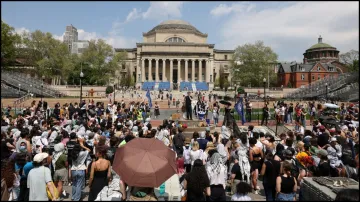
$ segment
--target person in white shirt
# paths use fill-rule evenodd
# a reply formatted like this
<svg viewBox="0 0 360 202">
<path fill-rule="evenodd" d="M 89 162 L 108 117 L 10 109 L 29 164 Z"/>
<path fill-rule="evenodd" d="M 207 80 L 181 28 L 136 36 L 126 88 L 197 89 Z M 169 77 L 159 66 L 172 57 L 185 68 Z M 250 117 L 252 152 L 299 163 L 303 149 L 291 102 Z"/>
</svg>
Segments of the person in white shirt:
<svg viewBox="0 0 360 202">
<path fill-rule="evenodd" d="M 206 169 L 210 182 L 211 195 L 209 196 L 210 201 L 226 201 L 226 195 L 225 190 L 226 186 L 227 174 L 227 168 L 224 164 L 222 158 L 220 154 L 216 152 L 210 157 L 210 161 L 208 161 L 206 165 Z"/>
<path fill-rule="evenodd" d="M 195 160 L 200 159 L 204 158 L 203 157 L 203 152 L 200 148 L 199 150 L 199 143 L 196 141 L 194 141 L 192 146 L 192 150 L 190 152 L 191 166 L 193 166 L 195 161 Z"/>
<path fill-rule="evenodd" d="M 284 123 L 285 109 L 284 105 L 281 105 L 280 110 L 280 123 Z"/>
</svg>

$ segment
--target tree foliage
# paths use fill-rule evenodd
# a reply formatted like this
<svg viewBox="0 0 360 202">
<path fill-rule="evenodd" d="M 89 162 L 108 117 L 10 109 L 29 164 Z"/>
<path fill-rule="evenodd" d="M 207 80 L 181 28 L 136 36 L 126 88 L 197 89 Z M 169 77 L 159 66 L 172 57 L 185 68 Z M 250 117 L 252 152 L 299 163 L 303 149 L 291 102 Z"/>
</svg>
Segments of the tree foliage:
<svg viewBox="0 0 360 202">
<path fill-rule="evenodd" d="M 1 22 L 1 59 L 2 67 L 7 67 L 12 64 L 18 54 L 17 49 L 21 42 L 21 38 L 19 34 L 14 33 L 14 28 L 2 21 Z"/>
<path fill-rule="evenodd" d="M 270 84 L 277 84 L 277 75 L 273 70 L 273 66 L 275 65 L 278 58 L 277 54 L 269 46 L 265 46 L 262 41 L 256 41 L 255 44 L 246 44 L 242 46 L 238 46 L 235 50 L 232 68 L 233 68 L 234 78 L 241 81 L 241 85 L 246 86 L 250 85 L 253 86 L 263 86 L 262 81 L 265 77 L 268 81 L 268 76 L 269 74 Z"/>
<path fill-rule="evenodd" d="M 340 54 L 340 62 L 344 63 L 347 67 L 349 72 L 359 71 L 359 51 L 354 50 L 350 50 L 350 51 L 343 54 Z"/>
</svg>

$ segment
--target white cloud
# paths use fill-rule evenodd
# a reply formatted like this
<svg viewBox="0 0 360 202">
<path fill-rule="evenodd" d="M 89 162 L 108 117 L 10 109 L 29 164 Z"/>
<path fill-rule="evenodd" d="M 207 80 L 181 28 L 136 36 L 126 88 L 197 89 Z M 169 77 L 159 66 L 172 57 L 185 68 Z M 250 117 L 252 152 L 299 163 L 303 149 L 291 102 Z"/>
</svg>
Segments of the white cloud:
<svg viewBox="0 0 360 202">
<path fill-rule="evenodd" d="M 228 15 L 228 18 L 220 28 L 221 36 L 221 43 L 216 46 L 220 48 L 232 49 L 239 45 L 247 43 L 253 43 L 257 40 L 263 40 L 265 44 L 272 47 L 279 56 L 279 60 L 293 60 L 302 61 L 302 55 L 306 49 L 317 42 L 318 35 L 322 35 L 324 42 L 336 47 L 342 53 L 346 52 L 352 49 L 358 50 L 359 42 L 359 2 L 342 2 L 298 2 L 286 7 L 268 8 L 260 10 L 253 9 L 256 5 L 252 3 L 235 3 L 231 5 L 221 4 L 210 11 L 211 15 L 217 17 Z"/>
<path fill-rule="evenodd" d="M 20 35 L 24 33 L 24 32 L 29 33 L 30 33 L 30 30 L 23 27 L 19 28 L 15 28 L 14 32 L 15 30 L 15 34 L 16 33 Z"/>
<path fill-rule="evenodd" d="M 181 18 L 182 16 L 181 10 L 183 5 L 183 2 L 180 2 L 173 1 L 169 2 L 150 2 L 150 6 L 147 10 L 147 11 L 141 14 L 143 19 L 151 19 L 160 20 L 165 19 L 168 17 L 177 18 Z"/>
<path fill-rule="evenodd" d="M 234 3 L 230 6 L 229 6 L 225 4 L 221 4 L 214 8 L 210 11 L 210 14 L 216 17 L 221 17 L 219 16 L 227 15 L 233 12 L 241 12 L 245 11 L 248 12 L 252 10 L 255 6 L 254 4 L 251 4 L 247 2 L 243 2 L 239 3 Z"/>
<path fill-rule="evenodd" d="M 125 22 L 129 22 L 133 20 L 137 19 L 141 17 L 141 11 L 139 11 L 135 8 L 133 8 L 133 10 L 128 14 Z"/>
</svg>

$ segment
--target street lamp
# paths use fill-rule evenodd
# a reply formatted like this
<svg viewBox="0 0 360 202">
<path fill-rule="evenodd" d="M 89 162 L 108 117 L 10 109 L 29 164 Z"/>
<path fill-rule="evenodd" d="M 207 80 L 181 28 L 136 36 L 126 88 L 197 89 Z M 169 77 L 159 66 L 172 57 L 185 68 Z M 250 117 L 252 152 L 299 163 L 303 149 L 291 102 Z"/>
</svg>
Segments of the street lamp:
<svg viewBox="0 0 360 202">
<path fill-rule="evenodd" d="M 235 104 L 237 100 L 237 86 L 238 85 L 234 84 L 234 88 L 235 98 Z"/>
<path fill-rule="evenodd" d="M 325 97 L 327 102 L 328 98 L 328 83 L 325 83 L 326 87 L 325 95 L 326 93 Z"/>
<path fill-rule="evenodd" d="M 41 86 L 42 90 L 41 97 L 41 103 L 43 98 L 43 93 L 44 91 L 43 90 L 45 77 L 43 74 L 42 78 L 42 82 Z"/>
<path fill-rule="evenodd" d="M 82 100 L 82 79 L 84 76 L 83 72 L 81 70 L 80 75 L 80 100 L 79 104 L 81 104 Z"/>
<path fill-rule="evenodd" d="M 264 101 L 266 105 L 266 78 L 263 78 L 264 90 Z"/>
</svg>

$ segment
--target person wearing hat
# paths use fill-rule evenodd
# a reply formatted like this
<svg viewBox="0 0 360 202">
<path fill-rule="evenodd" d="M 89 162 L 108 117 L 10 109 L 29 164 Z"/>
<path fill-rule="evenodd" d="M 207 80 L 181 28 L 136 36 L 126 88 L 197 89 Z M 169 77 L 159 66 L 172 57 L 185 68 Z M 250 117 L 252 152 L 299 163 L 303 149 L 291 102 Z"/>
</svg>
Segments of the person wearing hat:
<svg viewBox="0 0 360 202">
<path fill-rule="evenodd" d="M 338 144 L 337 143 L 337 139 L 334 137 L 332 137 L 330 141 L 330 144 L 327 145 L 323 148 L 328 148 L 326 149 L 328 153 L 327 157 L 330 163 L 330 166 L 333 168 L 339 168 L 339 166 L 343 165 L 343 164 L 340 158 L 341 158 L 342 154 L 342 150 L 340 145 Z"/>
<path fill-rule="evenodd" d="M 330 165 L 327 156 L 328 156 L 328 152 L 326 150 L 322 149 L 321 149 L 317 151 L 317 156 L 320 160 L 319 164 L 318 165 L 316 168 L 314 175 L 317 177 L 321 177 L 322 176 L 326 177 L 330 176 Z"/>
<path fill-rule="evenodd" d="M 46 187 L 48 187 L 52 196 L 55 196 L 55 191 L 56 187 L 52 185 L 54 184 L 52 182 L 51 172 L 49 168 L 44 166 L 48 164 L 47 160 L 49 155 L 46 153 L 39 153 L 34 156 L 33 161 L 34 168 L 30 170 L 27 180 L 27 185 L 29 188 L 29 201 L 48 201 L 49 199 L 47 194 Z"/>
</svg>

